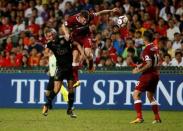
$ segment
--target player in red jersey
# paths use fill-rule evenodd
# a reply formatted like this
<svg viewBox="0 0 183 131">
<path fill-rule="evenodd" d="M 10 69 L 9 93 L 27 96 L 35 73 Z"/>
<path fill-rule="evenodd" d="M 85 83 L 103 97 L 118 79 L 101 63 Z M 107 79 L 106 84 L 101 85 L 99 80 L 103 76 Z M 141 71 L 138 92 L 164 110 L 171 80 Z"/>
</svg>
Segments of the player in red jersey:
<svg viewBox="0 0 183 131">
<path fill-rule="evenodd" d="M 154 46 L 152 42 L 153 40 L 153 36 L 152 32 L 148 31 L 145 31 L 143 37 L 145 45 L 146 45 L 144 51 L 143 49 L 142 56 L 143 62 L 140 67 L 137 67 L 132 70 L 132 72 L 133 74 L 142 73 L 136 86 L 133 95 L 134 103 L 134 107 L 137 113 L 137 118 L 133 121 L 129 123 L 141 123 L 145 120 L 143 120 L 142 111 L 142 102 L 140 97 L 141 93 L 147 91 L 147 96 L 152 106 L 152 111 L 154 112 L 155 118 L 153 122 L 153 124 L 157 123 L 161 123 L 161 119 L 160 119 L 158 103 L 156 101 L 154 97 L 154 95 L 159 79 L 158 59 L 158 51 L 157 47 Z"/>
<path fill-rule="evenodd" d="M 82 45 L 84 49 L 84 53 L 79 55 L 81 55 L 80 59 L 78 59 L 78 57 L 79 53 L 78 53 L 77 49 L 73 51 L 73 71 L 75 72 L 76 80 L 78 76 L 77 77 L 78 71 L 79 61 L 83 62 L 82 61 L 85 57 L 86 55 L 86 60 L 88 65 L 89 71 L 93 71 L 94 70 L 93 63 L 93 57 L 92 48 L 91 50 L 92 44 L 91 33 L 89 25 L 91 20 L 93 20 L 95 16 L 97 16 L 108 13 L 113 12 L 119 12 L 119 9 L 117 8 L 115 8 L 111 10 L 103 10 L 99 12 L 93 13 L 89 13 L 89 11 L 85 10 L 83 10 L 79 13 L 75 15 L 69 17 L 67 21 L 66 20 L 64 26 L 67 27 L 68 30 L 70 30 L 70 35 L 74 43 L 78 43 Z"/>
</svg>

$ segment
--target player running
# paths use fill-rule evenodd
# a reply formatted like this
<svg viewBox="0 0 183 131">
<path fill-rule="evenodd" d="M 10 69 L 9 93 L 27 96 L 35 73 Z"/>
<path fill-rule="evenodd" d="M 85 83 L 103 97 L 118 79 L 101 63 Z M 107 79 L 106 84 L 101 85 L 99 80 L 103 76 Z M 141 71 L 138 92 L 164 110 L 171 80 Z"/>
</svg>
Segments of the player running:
<svg viewBox="0 0 183 131">
<path fill-rule="evenodd" d="M 67 114 L 71 116 L 72 118 L 76 118 L 76 116 L 73 111 L 72 109 L 74 101 L 74 93 L 73 82 L 72 59 L 73 61 L 72 52 L 71 43 L 68 36 L 70 36 L 65 32 L 64 36 L 59 36 L 58 38 L 56 31 L 53 29 L 48 29 L 45 33 L 45 35 L 48 41 L 47 46 L 54 54 L 56 58 L 56 62 L 57 68 L 54 77 L 54 88 L 52 92 L 51 90 L 49 97 L 48 95 L 46 103 L 43 107 L 42 113 L 46 116 L 48 114 L 48 110 L 53 100 L 57 94 L 60 90 L 63 80 L 66 79 L 67 81 L 69 95 L 68 93 L 68 105 Z"/>
<path fill-rule="evenodd" d="M 152 111 L 154 112 L 155 118 L 153 122 L 152 122 L 153 124 L 157 123 L 161 123 L 161 119 L 160 119 L 158 103 L 156 101 L 154 97 L 155 90 L 156 90 L 159 79 L 158 59 L 158 49 L 154 46 L 152 42 L 153 40 L 153 36 L 152 32 L 148 31 L 145 31 L 143 37 L 145 45 L 145 49 L 143 50 L 142 55 L 143 62 L 141 66 L 139 67 L 134 68 L 132 71 L 133 74 L 142 73 L 136 86 L 133 95 L 134 103 L 134 107 L 136 111 L 137 115 L 137 117 L 134 121 L 130 122 L 131 124 L 136 123 L 142 123 L 144 120 L 142 114 L 142 108 L 141 93 L 147 91 L 147 96 L 150 102 L 152 107 Z"/>
</svg>

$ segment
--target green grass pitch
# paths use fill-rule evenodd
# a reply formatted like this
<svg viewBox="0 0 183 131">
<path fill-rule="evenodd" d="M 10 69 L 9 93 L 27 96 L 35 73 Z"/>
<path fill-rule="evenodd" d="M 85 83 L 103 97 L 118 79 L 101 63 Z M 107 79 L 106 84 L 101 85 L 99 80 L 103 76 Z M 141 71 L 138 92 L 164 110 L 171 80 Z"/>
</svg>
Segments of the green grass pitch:
<svg viewBox="0 0 183 131">
<path fill-rule="evenodd" d="M 152 125 L 151 123 L 153 119 L 153 115 L 151 111 L 143 111 L 145 123 L 133 125 L 128 123 L 135 118 L 135 111 L 117 110 L 75 110 L 79 118 L 73 119 L 66 115 L 66 111 L 62 109 L 57 109 L 50 111 L 47 117 L 41 115 L 41 109 L 0 109 L 0 131 L 183 131 L 183 112 L 169 111 L 161 111 L 161 116 L 164 123 Z"/>
</svg>

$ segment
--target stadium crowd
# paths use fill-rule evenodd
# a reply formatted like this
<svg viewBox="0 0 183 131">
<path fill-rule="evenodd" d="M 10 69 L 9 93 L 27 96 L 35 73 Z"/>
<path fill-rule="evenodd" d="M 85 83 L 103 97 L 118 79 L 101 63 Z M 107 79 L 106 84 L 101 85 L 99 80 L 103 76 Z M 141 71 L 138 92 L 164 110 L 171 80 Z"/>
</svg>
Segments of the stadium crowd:
<svg viewBox="0 0 183 131">
<path fill-rule="evenodd" d="M 76 14 L 81 10 L 88 10 L 91 12 L 96 12 L 105 9 L 111 9 L 117 6 L 120 10 L 120 13 L 116 14 L 113 13 L 95 17 L 90 26 L 93 36 L 92 42 L 93 46 L 94 61 L 96 66 L 101 67 L 110 67 L 133 66 L 141 62 L 139 58 L 144 46 L 142 35 L 145 30 L 152 30 L 154 34 L 154 43 L 159 49 L 162 66 L 183 66 L 183 0 L 91 0 L 93 1 L 85 0 L 1 0 L 0 5 L 0 67 L 19 67 L 48 66 L 48 52 L 44 48 L 45 41 L 44 34 L 44 30 L 49 27 L 54 28 L 59 32 L 59 28 L 63 22 L 68 16 Z M 124 15 L 126 14 L 129 20 L 128 25 L 123 28 L 119 28 L 115 23 L 115 19 L 120 15 Z"/>
</svg>

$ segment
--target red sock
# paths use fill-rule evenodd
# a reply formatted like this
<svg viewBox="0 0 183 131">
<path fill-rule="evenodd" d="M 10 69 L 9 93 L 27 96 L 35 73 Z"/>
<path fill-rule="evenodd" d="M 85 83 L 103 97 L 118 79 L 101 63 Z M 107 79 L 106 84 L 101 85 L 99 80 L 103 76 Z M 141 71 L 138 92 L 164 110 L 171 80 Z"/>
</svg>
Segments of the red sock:
<svg viewBox="0 0 183 131">
<path fill-rule="evenodd" d="M 74 80 L 75 82 L 79 80 L 78 72 L 78 68 L 79 67 L 75 66 L 73 68 L 73 74 Z"/>
<path fill-rule="evenodd" d="M 159 109 L 158 105 L 152 105 L 152 111 L 153 111 L 155 116 L 155 120 L 160 120 Z"/>
<path fill-rule="evenodd" d="M 142 104 L 141 100 L 136 100 L 134 103 L 134 107 L 136 111 L 137 115 L 137 119 L 138 118 L 142 119 L 143 118 L 142 115 Z"/>
</svg>

